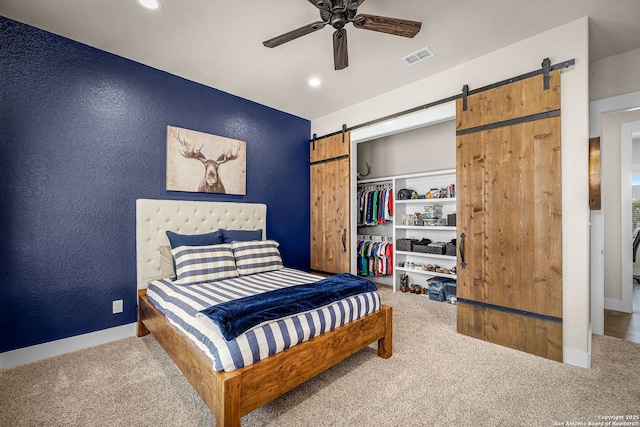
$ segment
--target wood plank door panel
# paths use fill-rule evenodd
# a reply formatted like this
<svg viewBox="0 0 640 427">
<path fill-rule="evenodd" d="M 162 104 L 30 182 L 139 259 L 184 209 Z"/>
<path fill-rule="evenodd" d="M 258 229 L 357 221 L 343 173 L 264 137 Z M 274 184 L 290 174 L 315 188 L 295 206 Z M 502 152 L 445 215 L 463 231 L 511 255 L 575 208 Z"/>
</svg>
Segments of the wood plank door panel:
<svg viewBox="0 0 640 427">
<path fill-rule="evenodd" d="M 344 140 L 342 134 L 335 135 L 310 142 L 311 147 L 310 156 L 310 162 L 313 163 L 350 155 L 350 133 L 346 132 L 344 136 Z"/>
<path fill-rule="evenodd" d="M 462 101 L 458 100 L 456 117 L 458 130 L 467 129 L 476 127 L 556 110 L 560 109 L 560 69 L 549 73 L 549 89 L 543 90 L 543 76 L 539 75 L 467 97 L 467 111 L 462 110 Z"/>
<path fill-rule="evenodd" d="M 532 354 L 561 362 L 563 357 L 562 338 L 562 324 L 502 311 L 460 303 L 457 307 L 457 329 L 459 333 Z"/>
<path fill-rule="evenodd" d="M 350 165 L 349 154 L 350 140 L 347 132 L 344 141 L 341 134 L 314 141 L 311 147 L 311 245 L 311 269 L 329 273 L 350 272 L 350 256 L 351 252 L 350 231 Z"/>
<path fill-rule="evenodd" d="M 559 72 L 555 72 L 551 87 L 542 94 L 533 93 L 533 87 L 543 92 L 542 75 L 468 97 L 468 106 L 474 106 L 475 110 L 462 111 L 460 99 L 458 103 L 458 128 L 457 145 L 457 224 L 459 234 L 464 233 L 464 269 L 459 261 L 458 276 L 458 329 L 461 333 L 556 360 L 562 360 L 562 257 L 560 124 L 559 105 Z M 553 114 L 519 120 L 517 114 L 528 116 L 549 112 Z M 489 126 L 469 130 L 468 127 Z"/>
</svg>

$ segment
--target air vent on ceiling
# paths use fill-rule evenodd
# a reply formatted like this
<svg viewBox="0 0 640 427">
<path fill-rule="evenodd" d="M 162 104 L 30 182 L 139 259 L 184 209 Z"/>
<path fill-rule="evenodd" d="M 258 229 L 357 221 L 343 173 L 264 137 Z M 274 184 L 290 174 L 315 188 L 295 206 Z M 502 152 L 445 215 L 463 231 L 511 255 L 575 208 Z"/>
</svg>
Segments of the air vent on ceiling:
<svg viewBox="0 0 640 427">
<path fill-rule="evenodd" d="M 402 62 L 403 61 L 409 66 L 416 64 L 435 55 L 428 47 L 426 47 L 416 52 L 410 54 L 402 58 Z"/>
</svg>

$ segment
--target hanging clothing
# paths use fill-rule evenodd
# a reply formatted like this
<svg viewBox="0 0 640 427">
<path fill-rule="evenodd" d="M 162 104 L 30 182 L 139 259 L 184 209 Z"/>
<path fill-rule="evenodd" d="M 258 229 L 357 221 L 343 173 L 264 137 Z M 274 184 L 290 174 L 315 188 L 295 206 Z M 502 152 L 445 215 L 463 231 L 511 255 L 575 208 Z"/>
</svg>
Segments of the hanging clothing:
<svg viewBox="0 0 640 427">
<path fill-rule="evenodd" d="M 358 225 L 375 225 L 384 223 L 392 219 L 393 215 L 393 192 L 391 189 L 379 190 L 371 190 L 361 189 L 358 193 L 357 199 L 358 201 Z"/>
<path fill-rule="evenodd" d="M 391 275 L 393 271 L 393 264 L 392 260 L 393 246 L 391 242 L 378 242 L 370 240 L 363 240 L 361 239 L 357 241 L 357 271 L 358 275 L 367 276 L 380 276 Z"/>
</svg>

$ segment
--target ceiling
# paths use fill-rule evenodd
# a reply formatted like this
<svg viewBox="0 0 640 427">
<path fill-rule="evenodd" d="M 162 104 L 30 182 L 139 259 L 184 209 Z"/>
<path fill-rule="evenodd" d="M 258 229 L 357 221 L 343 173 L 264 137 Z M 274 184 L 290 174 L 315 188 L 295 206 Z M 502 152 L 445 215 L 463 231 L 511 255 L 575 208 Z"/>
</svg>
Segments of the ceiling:
<svg viewBox="0 0 640 427">
<path fill-rule="evenodd" d="M 357 12 L 422 21 L 422 29 L 415 38 L 411 39 L 354 28 L 350 23 L 346 28 L 348 33 L 349 67 L 338 72 L 333 69 L 332 30 L 330 26 L 272 49 L 262 46 L 263 41 L 321 19 L 318 10 L 306 0 L 250 1 L 190 0 L 161 0 L 162 8 L 156 12 L 144 9 L 133 0 L 0 0 L 0 15 L 34 26 L 170 73 L 311 120 L 442 71 L 508 45 L 585 16 L 591 17 L 589 41 L 591 61 L 640 48 L 640 0 L 467 0 L 447 1 L 425 0 L 366 0 Z M 436 56 L 409 67 L 400 58 L 428 46 Z M 306 84 L 310 77 L 318 77 L 324 83 L 317 88 Z M 571 58 L 550 58 L 559 61 Z"/>
</svg>

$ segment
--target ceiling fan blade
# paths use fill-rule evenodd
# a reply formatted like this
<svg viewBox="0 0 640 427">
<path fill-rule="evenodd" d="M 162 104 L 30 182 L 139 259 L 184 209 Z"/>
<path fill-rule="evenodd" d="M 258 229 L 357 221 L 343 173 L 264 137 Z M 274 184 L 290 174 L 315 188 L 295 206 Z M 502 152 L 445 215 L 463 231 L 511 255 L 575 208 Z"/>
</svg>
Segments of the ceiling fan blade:
<svg viewBox="0 0 640 427">
<path fill-rule="evenodd" d="M 363 0 L 350 0 L 347 5 L 346 8 L 350 10 L 355 10 L 360 7 L 360 5 L 365 1 Z"/>
<path fill-rule="evenodd" d="M 333 5 L 331 0 L 307 0 L 311 3 L 316 7 L 322 11 L 329 11 L 332 9 Z"/>
<path fill-rule="evenodd" d="M 300 37 L 311 33 L 321 29 L 327 24 L 321 21 L 313 23 L 294 30 L 271 39 L 263 42 L 263 45 L 267 47 L 272 48 L 280 45 Z"/>
<path fill-rule="evenodd" d="M 346 30 L 343 28 L 335 31 L 333 35 L 334 61 L 334 70 L 340 70 L 348 67 L 348 58 L 347 39 L 347 35 Z"/>
<path fill-rule="evenodd" d="M 389 34 L 412 38 L 420 31 L 422 23 L 415 21 L 379 16 L 364 14 L 359 14 L 353 20 L 353 25 L 357 28 L 386 33 Z"/>
</svg>

